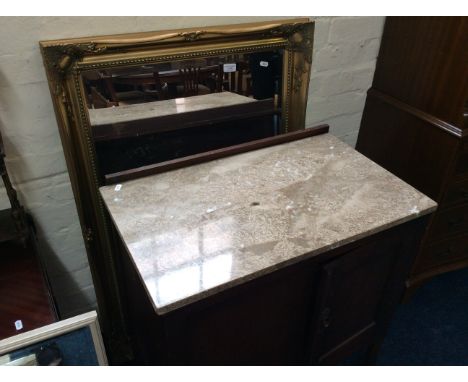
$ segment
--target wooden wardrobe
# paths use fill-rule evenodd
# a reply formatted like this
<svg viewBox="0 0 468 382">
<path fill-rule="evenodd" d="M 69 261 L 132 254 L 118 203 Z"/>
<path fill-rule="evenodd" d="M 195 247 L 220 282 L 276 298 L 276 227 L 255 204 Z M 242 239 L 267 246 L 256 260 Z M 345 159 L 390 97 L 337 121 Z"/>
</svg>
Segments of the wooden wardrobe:
<svg viewBox="0 0 468 382">
<path fill-rule="evenodd" d="M 387 17 L 372 87 L 368 92 L 356 149 L 368 157 L 438 202 L 439 206 L 429 225 L 407 282 L 407 289 L 413 289 L 429 278 L 439 274 L 468 266 L 468 71 L 468 17 Z"/>
</svg>

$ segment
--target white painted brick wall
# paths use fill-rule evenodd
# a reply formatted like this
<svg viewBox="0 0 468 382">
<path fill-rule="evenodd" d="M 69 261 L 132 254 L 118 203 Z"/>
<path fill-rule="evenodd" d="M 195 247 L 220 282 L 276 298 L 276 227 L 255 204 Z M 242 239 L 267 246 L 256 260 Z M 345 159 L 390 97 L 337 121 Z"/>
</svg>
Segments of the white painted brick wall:
<svg viewBox="0 0 468 382">
<path fill-rule="evenodd" d="M 95 304 L 95 297 L 77 214 L 38 44 L 40 40 L 190 27 L 270 20 L 276 17 L 222 17 L 3 17 L 0 26 L 2 41 L 0 48 L 0 126 L 6 146 L 7 165 L 22 202 L 33 216 L 39 231 L 39 247 L 51 277 L 52 287 L 61 311 L 65 317 L 91 309 Z M 384 18 L 380 17 L 317 17 L 314 47 L 314 58 L 307 115 L 308 126 L 325 122 L 330 124 L 332 133 L 351 144 L 355 142 L 365 99 L 365 93 L 372 80 Z M 0 209 L 8 206 L 5 190 L 0 185 Z"/>
<path fill-rule="evenodd" d="M 323 123 L 328 123 L 332 133 L 350 145 L 355 145 L 366 97 L 366 93 L 371 85 L 382 34 L 385 17 L 316 17 L 316 23 L 314 45 L 313 62 L 306 119 L 307 126 L 311 126 Z"/>
</svg>

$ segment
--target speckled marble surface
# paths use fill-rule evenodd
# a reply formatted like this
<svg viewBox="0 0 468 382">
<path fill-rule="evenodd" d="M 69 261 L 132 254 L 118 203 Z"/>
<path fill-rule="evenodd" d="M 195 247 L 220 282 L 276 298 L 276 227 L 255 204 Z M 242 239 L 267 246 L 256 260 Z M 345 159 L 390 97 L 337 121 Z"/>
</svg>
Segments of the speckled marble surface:
<svg viewBox="0 0 468 382">
<path fill-rule="evenodd" d="M 114 107 L 88 110 L 91 126 L 103 125 L 117 123 L 123 123 L 132 121 L 183 113 L 209 109 L 214 108 L 253 102 L 257 101 L 252 98 L 229 92 L 221 92 L 182 98 L 129 105 L 125 105 Z"/>
<path fill-rule="evenodd" d="M 119 232 L 142 279 L 157 313 L 162 314 L 285 266 L 324 252 L 431 212 L 436 208 L 436 203 L 362 155 L 330 134 L 318 136 L 234 156 L 190 167 L 101 188 L 101 193 Z"/>
</svg>

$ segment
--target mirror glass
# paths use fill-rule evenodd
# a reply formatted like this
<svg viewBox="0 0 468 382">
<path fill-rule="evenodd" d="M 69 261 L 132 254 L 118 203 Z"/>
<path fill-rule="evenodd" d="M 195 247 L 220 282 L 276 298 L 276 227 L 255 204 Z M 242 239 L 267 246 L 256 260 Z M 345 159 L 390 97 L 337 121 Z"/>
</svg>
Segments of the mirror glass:
<svg viewBox="0 0 468 382">
<path fill-rule="evenodd" d="M 281 103 L 283 68 L 283 51 L 279 49 L 252 53 L 210 57 L 140 66 L 110 68 L 103 70 L 85 71 L 82 75 L 92 134 L 96 150 L 99 175 L 102 180 L 105 175 L 153 164 L 276 135 L 282 133 Z"/>
</svg>

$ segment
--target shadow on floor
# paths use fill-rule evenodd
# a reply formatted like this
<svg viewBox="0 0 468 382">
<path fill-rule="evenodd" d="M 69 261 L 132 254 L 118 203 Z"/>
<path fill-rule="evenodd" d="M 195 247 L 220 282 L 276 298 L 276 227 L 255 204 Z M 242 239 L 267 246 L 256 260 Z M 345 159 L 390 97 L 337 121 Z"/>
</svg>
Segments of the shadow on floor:
<svg viewBox="0 0 468 382">
<path fill-rule="evenodd" d="M 410 300 L 405 304 L 400 305 L 394 316 L 387 335 L 379 354 L 377 365 L 468 365 L 468 268 L 436 277 L 418 289 Z"/>
</svg>

